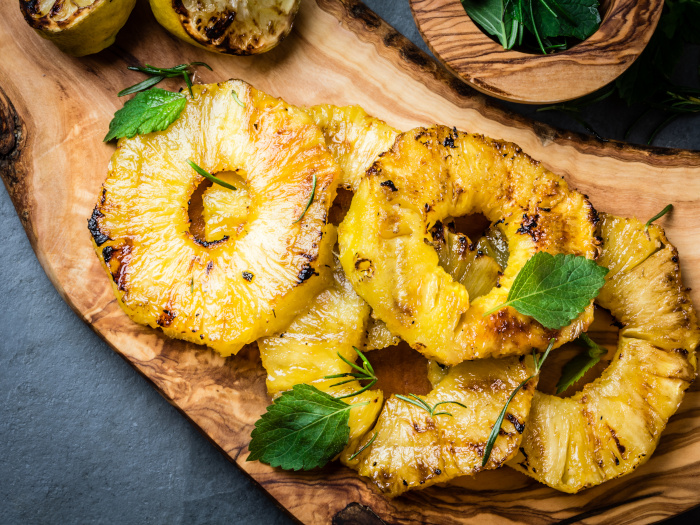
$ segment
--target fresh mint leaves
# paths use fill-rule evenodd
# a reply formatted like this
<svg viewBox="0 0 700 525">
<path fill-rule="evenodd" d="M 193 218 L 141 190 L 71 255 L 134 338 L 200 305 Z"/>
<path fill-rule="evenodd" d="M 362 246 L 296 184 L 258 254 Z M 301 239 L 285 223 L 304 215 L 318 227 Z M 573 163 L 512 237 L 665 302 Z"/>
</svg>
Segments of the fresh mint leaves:
<svg viewBox="0 0 700 525">
<path fill-rule="evenodd" d="M 134 98 L 126 102 L 123 108 L 116 112 L 109 126 L 109 133 L 104 137 L 105 142 L 124 137 L 131 138 L 138 134 L 144 134 L 167 129 L 179 116 L 185 107 L 187 100 L 184 95 L 156 88 L 146 91 L 138 93 Z"/>
<path fill-rule="evenodd" d="M 521 313 L 532 317 L 545 327 L 551 329 L 559 329 L 567 325 L 577 317 L 590 303 L 595 298 L 605 282 L 604 278 L 608 271 L 591 260 L 581 256 L 558 254 L 554 256 L 546 252 L 538 252 L 525 264 L 516 277 L 508 295 L 507 302 L 483 314 L 488 315 L 505 306 L 511 306 Z"/>
<path fill-rule="evenodd" d="M 482 468 L 487 464 L 494 445 L 499 433 L 508 408 L 510 404 L 518 392 L 532 379 L 538 376 L 542 366 L 547 358 L 556 340 L 551 339 L 545 352 L 540 359 L 533 348 L 533 356 L 535 367 L 535 372 L 516 387 L 512 392 L 498 416 L 488 438 L 482 459 Z"/>
<path fill-rule="evenodd" d="M 294 386 L 292 390 L 284 393 L 273 403 L 255 424 L 249 447 L 250 454 L 246 461 L 258 460 L 274 467 L 280 467 L 287 470 L 308 470 L 324 466 L 342 451 L 348 442 L 350 430 L 348 423 L 350 411 L 353 407 L 366 405 L 366 402 L 350 405 L 309 385 L 301 384 Z"/>
<path fill-rule="evenodd" d="M 463 6 L 468 15 L 487 33 L 496 37 L 501 45 L 506 49 L 511 49 L 514 45 L 537 48 L 544 54 L 557 50 L 566 49 L 575 42 L 587 39 L 599 28 L 601 20 L 597 0 L 461 0 Z"/>
</svg>

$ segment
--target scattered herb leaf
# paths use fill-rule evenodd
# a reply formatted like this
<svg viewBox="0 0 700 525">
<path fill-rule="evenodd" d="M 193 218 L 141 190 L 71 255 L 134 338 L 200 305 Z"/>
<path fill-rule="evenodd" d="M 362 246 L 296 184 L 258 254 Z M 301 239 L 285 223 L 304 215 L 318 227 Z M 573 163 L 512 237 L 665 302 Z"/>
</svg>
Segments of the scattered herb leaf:
<svg viewBox="0 0 700 525">
<path fill-rule="evenodd" d="M 350 411 L 353 407 L 362 406 L 369 403 L 348 404 L 309 385 L 301 384 L 294 386 L 292 390 L 284 393 L 273 403 L 255 424 L 249 447 L 250 453 L 246 461 L 258 460 L 274 467 L 280 467 L 287 470 L 308 470 L 323 466 L 340 453 L 348 443 L 350 429 L 348 424 Z"/>
<path fill-rule="evenodd" d="M 464 408 L 468 408 L 463 404 L 454 400 L 440 401 L 431 407 L 425 400 L 409 392 L 408 397 L 400 394 L 396 394 L 395 397 L 425 410 L 433 417 L 440 415 L 447 415 L 453 418 L 453 415 L 445 411 L 435 412 L 435 411 L 439 405 L 448 404 L 455 404 Z"/>
<path fill-rule="evenodd" d="M 190 67 L 198 66 L 202 66 L 212 71 L 212 68 L 207 64 L 203 62 L 193 62 L 188 64 L 183 64 L 170 68 L 160 68 L 147 64 L 142 67 L 129 66 L 127 69 L 144 73 L 153 77 L 148 79 L 127 88 L 119 92 L 118 96 L 123 96 L 138 92 L 149 88 L 157 84 L 166 78 L 183 77 L 191 96 L 193 97 Z"/>
<path fill-rule="evenodd" d="M 648 220 L 645 225 L 644 229 L 645 233 L 655 220 L 657 220 L 673 210 L 673 204 L 668 204 L 663 210 Z"/>
<path fill-rule="evenodd" d="M 597 295 L 605 280 L 608 269 L 597 265 L 594 261 L 581 256 L 558 254 L 554 256 L 546 252 L 538 252 L 528 260 L 516 277 L 511 288 L 506 302 L 485 313 L 484 317 L 506 306 L 512 306 L 520 313 L 533 317 L 546 328 L 557 329 L 567 325 L 581 313 Z"/>
<path fill-rule="evenodd" d="M 227 189 L 236 190 L 237 188 L 226 182 L 216 177 L 205 170 L 189 159 L 187 159 L 187 162 L 197 173 L 211 181 Z"/>
<path fill-rule="evenodd" d="M 245 105 L 239 98 L 236 91 L 235 90 L 231 90 L 233 91 L 231 92 L 234 99 L 242 108 L 243 108 L 247 107 Z"/>
<path fill-rule="evenodd" d="M 573 358 L 563 367 L 561 376 L 557 385 L 556 393 L 558 394 L 564 391 L 577 382 L 583 377 L 585 373 L 598 363 L 603 356 L 607 353 L 606 349 L 596 344 L 587 334 L 584 333 L 575 341 L 586 349 L 583 353 L 578 354 Z"/>
<path fill-rule="evenodd" d="M 556 340 L 551 339 L 547 348 L 540 359 L 533 348 L 533 356 L 535 367 L 535 372 L 529 377 L 519 384 L 512 392 L 498 416 L 489 436 L 487 441 L 482 460 L 482 468 L 488 463 L 493 447 L 498 436 L 504 419 L 509 405 L 520 390 L 523 387 L 532 379 L 538 375 L 542 366 L 547 358 Z"/>
<path fill-rule="evenodd" d="M 124 106 L 116 112 L 109 126 L 109 133 L 104 137 L 105 142 L 124 137 L 131 138 L 138 134 L 144 134 L 164 130 L 177 119 L 187 104 L 186 96 L 156 88 L 138 93 L 134 98 L 126 102 Z"/>
<path fill-rule="evenodd" d="M 374 442 L 378 435 L 378 432 L 375 432 L 372 438 L 349 458 L 350 461 L 354 459 L 366 449 Z"/>
<path fill-rule="evenodd" d="M 345 380 L 330 386 L 332 387 L 338 386 L 355 381 L 371 381 L 368 385 L 362 387 L 359 391 L 336 397 L 336 399 L 342 399 L 358 395 L 374 386 L 378 380 L 370 363 L 358 348 L 353 347 L 356 352 L 362 360 L 363 364 L 361 368 L 341 355 L 340 352 L 336 352 L 340 359 L 353 368 L 357 372 L 349 372 L 325 376 L 323 379 L 349 378 Z"/>
<path fill-rule="evenodd" d="M 295 220 L 293 224 L 298 223 L 303 218 L 305 214 L 308 210 L 312 203 L 314 198 L 317 184 L 317 177 L 314 172 L 312 183 L 312 191 L 310 196 L 304 209 L 299 218 Z"/>
<path fill-rule="evenodd" d="M 589 38 L 598 28 L 601 22 L 598 0 L 460 0 L 469 17 L 487 33 L 497 38 L 500 44 L 506 49 L 510 49 L 516 44 L 528 48 L 536 46 L 542 53 L 570 48 L 570 44 Z M 535 39 L 525 38 L 525 28 Z"/>
</svg>

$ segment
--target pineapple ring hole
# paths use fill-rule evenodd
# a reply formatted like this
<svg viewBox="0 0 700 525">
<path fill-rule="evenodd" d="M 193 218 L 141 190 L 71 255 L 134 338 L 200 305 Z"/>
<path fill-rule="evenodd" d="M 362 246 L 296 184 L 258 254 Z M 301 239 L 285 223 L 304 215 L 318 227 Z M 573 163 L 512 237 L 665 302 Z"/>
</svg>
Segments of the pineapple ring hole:
<svg viewBox="0 0 700 525">
<path fill-rule="evenodd" d="M 582 378 L 560 394 L 556 394 L 556 386 L 560 378 L 564 365 L 576 356 L 584 352 L 584 347 L 574 342 L 567 343 L 551 353 L 543 366 L 537 388 L 541 393 L 556 395 L 563 398 L 570 397 L 583 389 L 588 384 L 599 378 L 610 364 L 617 349 L 620 329 L 614 317 L 605 309 L 595 304 L 594 319 L 587 332 L 590 338 L 599 345 L 607 349 L 608 353 L 594 366 L 584 374 Z"/>
<path fill-rule="evenodd" d="M 190 196 L 188 212 L 190 223 L 190 233 L 197 239 L 206 243 L 216 242 L 227 238 L 232 239 L 240 238 L 245 232 L 245 227 L 248 222 L 251 202 L 251 196 L 243 173 L 239 170 L 234 172 L 226 171 L 212 174 L 218 178 L 234 186 L 237 190 L 232 190 L 203 179 Z"/>
</svg>

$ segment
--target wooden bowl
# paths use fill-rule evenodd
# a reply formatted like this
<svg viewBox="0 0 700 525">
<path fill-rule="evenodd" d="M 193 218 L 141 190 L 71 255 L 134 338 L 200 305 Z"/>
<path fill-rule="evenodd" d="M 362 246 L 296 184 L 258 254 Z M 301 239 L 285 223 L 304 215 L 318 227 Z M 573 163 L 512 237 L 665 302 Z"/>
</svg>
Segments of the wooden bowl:
<svg viewBox="0 0 700 525">
<path fill-rule="evenodd" d="M 466 13 L 459 0 L 409 0 L 415 21 L 423 37 L 432 51 L 448 69 L 475 88 L 489 95 L 508 101 L 533 104 L 556 103 L 584 96 L 610 83 L 627 69 L 645 48 L 655 29 L 663 9 L 663 0 L 610 0 L 601 2 L 602 21 L 599 29 L 590 38 L 567 50 L 547 55 L 525 53 L 513 50 L 506 50 L 481 30 Z"/>
</svg>

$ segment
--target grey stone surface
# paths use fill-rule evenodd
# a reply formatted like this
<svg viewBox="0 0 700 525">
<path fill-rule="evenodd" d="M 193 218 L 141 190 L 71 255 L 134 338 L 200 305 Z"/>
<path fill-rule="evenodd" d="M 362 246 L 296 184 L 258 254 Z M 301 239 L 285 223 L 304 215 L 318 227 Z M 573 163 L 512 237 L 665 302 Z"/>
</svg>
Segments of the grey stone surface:
<svg viewBox="0 0 700 525">
<path fill-rule="evenodd" d="M 36 259 L 6 192 L 0 189 L 0 276 L 0 474 L 0 524 L 63 524 L 70 523 L 141 524 L 216 524 L 220 523 L 279 524 L 292 522 L 268 497 L 231 464 L 144 380 L 78 319 L 53 288 Z M 425 49 L 410 15 L 407 0 L 366 0 L 367 4 L 409 38 Z M 667 129 L 660 138 L 659 145 L 700 149 L 699 119 L 686 119 Z M 606 106 L 586 115 L 602 133 L 614 136 L 631 117 L 625 108 Z M 534 114 L 534 108 L 511 105 L 517 111 L 540 117 L 565 128 L 572 123 L 556 115 Z M 673 520 L 674 524 L 699 522 L 700 512 L 695 511 Z M 690 79 L 693 73 L 690 69 L 683 75 Z M 697 50 L 690 54 L 697 60 Z"/>
</svg>

